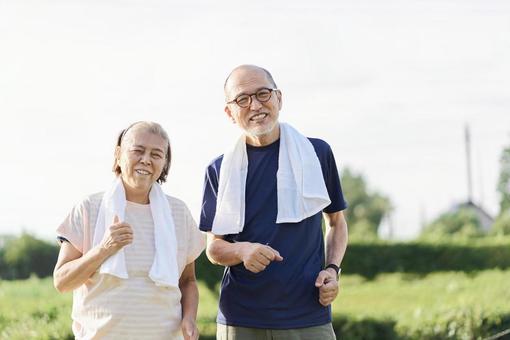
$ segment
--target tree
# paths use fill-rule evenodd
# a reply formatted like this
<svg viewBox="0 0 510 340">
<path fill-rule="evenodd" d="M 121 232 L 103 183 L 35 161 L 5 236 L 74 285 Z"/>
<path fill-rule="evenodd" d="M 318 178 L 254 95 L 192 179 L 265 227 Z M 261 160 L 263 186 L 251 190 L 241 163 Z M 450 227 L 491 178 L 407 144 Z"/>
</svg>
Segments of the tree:
<svg viewBox="0 0 510 340">
<path fill-rule="evenodd" d="M 433 238 L 441 238 L 447 236 L 476 237 L 484 235 L 479 218 L 473 210 L 467 207 L 461 207 L 458 209 L 444 213 L 431 223 L 425 227 L 422 233 L 422 237 Z"/>
<path fill-rule="evenodd" d="M 58 247 L 45 241 L 40 240 L 29 234 L 24 233 L 19 237 L 8 241 L 3 250 L 3 265 L 0 274 L 3 279 L 23 279 L 28 278 L 31 274 L 35 274 L 39 277 L 43 277 L 51 275 L 58 255 Z"/>
<path fill-rule="evenodd" d="M 390 213 L 392 208 L 389 198 L 377 192 L 372 192 L 368 190 L 365 178 L 360 174 L 355 173 L 348 168 L 344 168 L 342 175 L 342 183 L 343 191 L 348 201 L 349 207 L 346 211 L 346 218 L 348 222 L 350 235 L 357 235 L 364 238 L 368 237 L 372 238 L 377 236 L 379 226 L 384 216 Z"/>
<path fill-rule="evenodd" d="M 510 235 L 510 210 L 506 210 L 501 213 L 497 218 L 492 226 L 490 233 L 497 236 L 504 235 Z"/>
<path fill-rule="evenodd" d="M 497 188 L 497 190 L 500 195 L 500 215 L 502 214 L 510 208 L 510 146 L 503 149 L 500 159 L 500 173 Z"/>
</svg>

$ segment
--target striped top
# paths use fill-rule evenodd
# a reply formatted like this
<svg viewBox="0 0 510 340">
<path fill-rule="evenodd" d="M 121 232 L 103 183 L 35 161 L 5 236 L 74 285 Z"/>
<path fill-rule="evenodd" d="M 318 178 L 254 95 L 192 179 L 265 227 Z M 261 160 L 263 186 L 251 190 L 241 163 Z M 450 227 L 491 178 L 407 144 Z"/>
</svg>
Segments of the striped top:
<svg viewBox="0 0 510 340">
<path fill-rule="evenodd" d="M 131 225 L 134 234 L 132 243 L 124 248 L 129 279 L 122 279 L 109 275 L 101 275 L 97 272 L 73 293 L 73 333 L 77 339 L 182 339 L 180 324 L 181 320 L 180 290 L 176 287 L 158 287 L 148 276 L 155 255 L 154 226 L 150 206 L 127 201 L 125 221 Z M 57 230 L 58 235 L 66 238 L 78 250 L 85 254 L 91 247 L 98 213 L 103 194 L 99 193 L 88 197 L 75 207 Z M 199 231 L 186 205 L 176 198 L 168 197 L 175 225 L 177 244 L 177 261 L 180 275 L 187 264 L 195 260 L 204 248 L 205 242 L 204 235 Z"/>
</svg>

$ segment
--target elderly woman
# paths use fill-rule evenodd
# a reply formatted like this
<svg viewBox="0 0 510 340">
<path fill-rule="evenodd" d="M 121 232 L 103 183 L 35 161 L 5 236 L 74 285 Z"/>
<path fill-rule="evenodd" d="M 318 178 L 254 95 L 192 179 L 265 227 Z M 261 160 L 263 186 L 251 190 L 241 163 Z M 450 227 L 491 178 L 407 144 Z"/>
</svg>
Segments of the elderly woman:
<svg viewBox="0 0 510 340">
<path fill-rule="evenodd" d="M 194 261 L 204 248 L 204 237 L 198 229 L 187 207 L 182 201 L 164 194 L 159 184 L 165 182 L 170 165 L 171 151 L 167 134 L 160 125 L 152 122 L 137 122 L 120 133 L 115 150 L 114 171 L 118 177 L 106 192 L 90 195 L 75 207 L 57 230 L 61 243 L 61 247 L 54 273 L 54 285 L 59 292 L 73 291 L 72 328 L 76 339 L 198 339 L 196 320 L 198 296 L 194 270 Z"/>
</svg>

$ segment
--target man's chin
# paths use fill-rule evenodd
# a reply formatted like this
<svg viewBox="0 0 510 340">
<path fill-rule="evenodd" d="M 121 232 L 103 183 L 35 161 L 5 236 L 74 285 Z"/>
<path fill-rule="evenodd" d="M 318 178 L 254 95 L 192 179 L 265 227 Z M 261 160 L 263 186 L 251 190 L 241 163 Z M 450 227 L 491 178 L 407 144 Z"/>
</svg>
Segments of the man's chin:
<svg viewBox="0 0 510 340">
<path fill-rule="evenodd" d="M 245 130 L 245 133 L 250 136 L 255 137 L 262 137 L 271 134 L 277 125 L 276 123 L 269 126 L 264 126 L 256 127 Z"/>
</svg>

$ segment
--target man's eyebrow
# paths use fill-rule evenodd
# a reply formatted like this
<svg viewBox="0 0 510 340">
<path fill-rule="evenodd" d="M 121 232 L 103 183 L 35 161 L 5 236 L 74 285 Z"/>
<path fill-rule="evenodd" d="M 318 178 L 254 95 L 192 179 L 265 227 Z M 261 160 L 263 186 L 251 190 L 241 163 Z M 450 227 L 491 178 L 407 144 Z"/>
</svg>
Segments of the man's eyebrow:
<svg viewBox="0 0 510 340">
<path fill-rule="evenodd" d="M 257 93 L 257 92 L 263 89 L 271 89 L 271 87 L 264 86 L 260 86 L 262 87 L 258 88 L 252 93 L 250 94 L 253 95 Z M 234 97 L 235 98 L 236 98 L 242 95 L 247 95 L 248 93 L 244 91 L 242 92 L 241 92 Z"/>
</svg>

